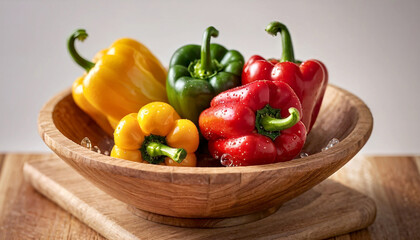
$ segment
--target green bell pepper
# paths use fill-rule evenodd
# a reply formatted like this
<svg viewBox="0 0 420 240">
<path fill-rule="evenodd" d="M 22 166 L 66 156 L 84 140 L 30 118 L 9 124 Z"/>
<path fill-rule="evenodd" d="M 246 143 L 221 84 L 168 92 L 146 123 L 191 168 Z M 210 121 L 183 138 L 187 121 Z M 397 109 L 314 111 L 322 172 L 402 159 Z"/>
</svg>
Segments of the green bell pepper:
<svg viewBox="0 0 420 240">
<path fill-rule="evenodd" d="M 228 50 L 224 47 L 218 44 L 210 44 L 210 38 L 218 36 L 218 30 L 211 26 L 206 29 L 203 35 L 203 40 L 202 45 L 187 45 L 180 48 L 174 53 L 170 61 L 166 84 L 166 88 L 169 102 L 181 117 L 191 120 L 197 125 L 199 116 L 202 111 L 210 106 L 210 102 L 214 96 L 226 90 L 240 85 L 242 69 L 244 64 L 244 57 L 237 50 Z"/>
</svg>

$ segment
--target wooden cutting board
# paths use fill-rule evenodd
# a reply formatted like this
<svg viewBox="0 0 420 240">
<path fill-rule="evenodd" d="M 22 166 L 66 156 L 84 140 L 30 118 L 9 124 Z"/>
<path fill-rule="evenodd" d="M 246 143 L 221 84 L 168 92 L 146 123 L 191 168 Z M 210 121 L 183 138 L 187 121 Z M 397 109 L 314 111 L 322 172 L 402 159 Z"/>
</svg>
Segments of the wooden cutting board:
<svg viewBox="0 0 420 240">
<path fill-rule="evenodd" d="M 362 229 L 370 225 L 375 220 L 376 210 L 374 201 L 368 197 L 358 192 L 331 180 L 327 180 L 300 196 L 286 203 L 275 213 L 263 219 L 254 222 L 232 227 L 208 229 L 198 228 L 184 228 L 165 225 L 146 220 L 135 215 L 128 209 L 127 205 L 107 195 L 82 177 L 57 157 L 50 156 L 44 158 L 32 160 L 24 164 L 24 176 L 38 191 L 71 213 L 92 228 L 107 238 L 112 239 L 243 239 L 254 239 L 258 238 L 269 239 L 320 239 L 335 236 Z"/>
</svg>

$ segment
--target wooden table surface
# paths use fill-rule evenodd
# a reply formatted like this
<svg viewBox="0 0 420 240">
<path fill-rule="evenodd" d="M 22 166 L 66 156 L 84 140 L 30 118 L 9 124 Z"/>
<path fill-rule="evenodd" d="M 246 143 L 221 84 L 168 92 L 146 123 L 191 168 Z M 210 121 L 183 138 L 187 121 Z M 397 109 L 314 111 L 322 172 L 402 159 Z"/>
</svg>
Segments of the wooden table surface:
<svg viewBox="0 0 420 240">
<path fill-rule="evenodd" d="M 367 229 L 336 237 L 332 239 L 420 239 L 420 156 L 362 156 L 358 155 L 335 174 L 331 178 L 357 190 L 369 196 L 375 200 L 377 207 L 377 214 L 375 222 Z M 22 167 L 25 161 L 31 158 L 45 156 L 45 154 L 13 154 L 0 154 L 0 239 L 104 239 L 103 237 L 33 189 L 31 185 L 23 179 Z"/>
</svg>

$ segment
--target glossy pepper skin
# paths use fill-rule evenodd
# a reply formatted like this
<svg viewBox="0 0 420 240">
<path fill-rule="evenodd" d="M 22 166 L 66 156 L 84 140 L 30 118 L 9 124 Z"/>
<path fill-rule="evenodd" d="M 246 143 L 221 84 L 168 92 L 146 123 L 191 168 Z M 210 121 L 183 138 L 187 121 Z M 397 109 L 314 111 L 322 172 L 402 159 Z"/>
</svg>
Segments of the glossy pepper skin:
<svg viewBox="0 0 420 240">
<path fill-rule="evenodd" d="M 324 64 L 317 60 L 309 60 L 302 63 L 295 60 L 291 38 L 287 27 L 281 23 L 277 22 L 272 22 L 267 26 L 266 31 L 270 34 L 275 36 L 280 31 L 282 38 L 282 46 L 283 50 L 282 57 L 279 61 L 274 59 L 266 60 L 262 57 L 258 55 L 254 55 L 248 60 L 244 66 L 242 77 L 242 84 L 246 84 L 258 80 L 266 80 L 281 81 L 287 83 L 295 91 L 301 102 L 303 109 L 303 116 L 302 120 L 309 132 L 314 124 L 319 112 L 328 82 L 328 75 L 327 70 Z"/>
<path fill-rule="evenodd" d="M 226 90 L 240 85 L 242 69 L 244 62 L 243 56 L 237 50 L 228 50 L 224 47 L 218 44 L 210 44 L 210 37 L 218 37 L 218 31 L 213 27 L 209 27 L 204 32 L 202 45 L 187 45 L 180 48 L 174 53 L 171 59 L 167 77 L 166 88 L 169 102 L 175 109 L 179 113 L 182 118 L 186 118 L 198 125 L 198 117 L 203 110 L 209 107 L 211 99 L 217 94 Z"/>
<path fill-rule="evenodd" d="M 114 134 L 114 140 L 115 144 L 111 152 L 111 157 L 119 158 L 137 162 L 167 165 L 170 166 L 196 166 L 196 157 L 194 153 L 197 149 L 199 144 L 199 134 L 195 125 L 190 121 L 186 119 L 181 119 L 175 111 L 169 104 L 161 102 L 152 102 L 142 107 L 138 113 L 132 113 L 127 115 L 121 119 L 116 128 Z"/>
<path fill-rule="evenodd" d="M 112 135 L 113 131 L 114 131 L 113 128 L 105 115 L 90 104 L 88 100 L 85 97 L 83 91 L 83 81 L 84 77 L 80 77 L 73 83 L 72 88 L 72 96 L 74 101 L 79 107 L 81 109 L 91 117 L 108 135 Z"/>
<path fill-rule="evenodd" d="M 278 81 L 271 81 L 263 80 L 254 82 L 224 92 L 216 96 L 211 103 L 211 107 L 202 112 L 199 119 L 200 130 L 204 137 L 209 140 L 209 151 L 214 158 L 222 158 L 229 160 L 233 166 L 241 166 L 265 164 L 291 160 L 299 154 L 306 139 L 306 130 L 304 125 L 300 120 L 302 109 L 299 99 L 292 89 L 285 83 Z"/>
<path fill-rule="evenodd" d="M 123 38 L 116 41 L 107 49 L 101 51 L 95 58 L 93 63 L 81 57 L 77 52 L 74 45 L 76 40 L 83 41 L 87 36 L 86 30 L 80 29 L 72 34 L 68 40 L 68 49 L 70 54 L 76 63 L 87 71 L 84 75 L 76 80 L 73 86 L 73 97 L 77 105 L 90 116 L 107 132 L 112 134 L 112 130 L 122 117 L 133 112 L 137 112 L 143 106 L 153 101 L 167 101 L 165 85 L 166 77 L 166 70 L 159 61 L 144 45 L 133 39 Z"/>
</svg>

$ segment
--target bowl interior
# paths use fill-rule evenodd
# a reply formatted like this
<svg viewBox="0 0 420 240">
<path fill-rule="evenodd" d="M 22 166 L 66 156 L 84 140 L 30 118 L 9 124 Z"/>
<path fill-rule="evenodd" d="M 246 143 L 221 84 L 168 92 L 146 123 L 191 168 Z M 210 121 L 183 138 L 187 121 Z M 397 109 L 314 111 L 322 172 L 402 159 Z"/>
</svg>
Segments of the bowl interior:
<svg viewBox="0 0 420 240">
<path fill-rule="evenodd" d="M 114 144 L 113 137 L 107 134 L 85 113 L 77 106 L 73 100 L 72 95 L 68 94 L 60 101 L 56 105 L 52 113 L 53 114 L 52 118 L 55 126 L 63 135 L 77 144 L 81 144 L 81 141 L 86 137 L 88 137 L 92 144 L 92 147 L 97 146 L 100 148 L 101 152 L 108 151 L 110 152 Z"/>
</svg>

